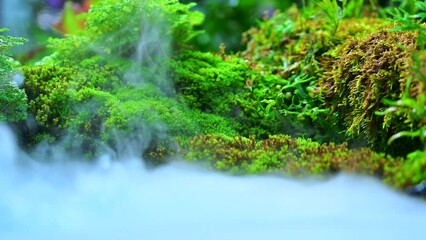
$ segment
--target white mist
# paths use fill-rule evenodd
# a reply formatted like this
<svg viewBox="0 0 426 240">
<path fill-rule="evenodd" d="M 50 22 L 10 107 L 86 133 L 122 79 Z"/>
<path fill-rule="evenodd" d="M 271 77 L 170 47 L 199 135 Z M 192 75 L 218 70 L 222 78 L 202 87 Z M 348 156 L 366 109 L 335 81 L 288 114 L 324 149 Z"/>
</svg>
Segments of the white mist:
<svg viewBox="0 0 426 240">
<path fill-rule="evenodd" d="M 426 218 L 426 202 L 393 192 L 374 178 L 341 175 L 327 181 L 300 181 L 270 176 L 244 177 L 229 176 L 209 171 L 200 167 L 183 163 L 179 161 L 153 170 L 146 170 L 140 159 L 122 159 L 110 163 L 105 156 L 99 165 L 84 164 L 73 161 L 46 164 L 32 160 L 17 148 L 13 135 L 6 126 L 0 126 L 0 239 L 123 239 L 172 240 L 275 239 L 421 239 Z"/>
</svg>

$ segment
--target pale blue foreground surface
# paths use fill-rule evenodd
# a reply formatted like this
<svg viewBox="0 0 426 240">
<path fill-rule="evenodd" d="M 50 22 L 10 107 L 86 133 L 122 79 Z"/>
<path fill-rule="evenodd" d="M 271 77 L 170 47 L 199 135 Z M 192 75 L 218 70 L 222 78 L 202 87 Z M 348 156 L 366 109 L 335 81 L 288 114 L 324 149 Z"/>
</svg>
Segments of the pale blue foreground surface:
<svg viewBox="0 0 426 240">
<path fill-rule="evenodd" d="M 68 160 L 53 164 L 43 164 L 35 162 L 18 150 L 12 133 L 5 126 L 0 126 L 0 239 L 112 239 L 181 240 L 260 239 L 328 239 L 423 239 L 426 219 L 426 202 L 399 194 L 389 189 L 378 181 L 370 178 L 342 175 L 326 181 L 297 181 L 274 176 L 251 177 L 234 177 L 211 172 L 196 166 L 180 163 L 174 163 L 158 169 L 147 171 L 139 159 L 124 159 L 118 162 L 110 162 L 106 155 L 96 166 L 79 164 Z"/>
</svg>

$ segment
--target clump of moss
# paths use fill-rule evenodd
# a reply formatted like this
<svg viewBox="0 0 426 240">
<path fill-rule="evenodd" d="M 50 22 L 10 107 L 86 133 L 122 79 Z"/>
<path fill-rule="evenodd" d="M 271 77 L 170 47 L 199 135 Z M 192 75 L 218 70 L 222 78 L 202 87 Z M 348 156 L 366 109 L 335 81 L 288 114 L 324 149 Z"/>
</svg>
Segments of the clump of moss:
<svg viewBox="0 0 426 240">
<path fill-rule="evenodd" d="M 220 56 L 215 55 L 211 53 L 207 53 L 191 51 L 182 52 L 172 63 L 171 68 L 171 76 L 175 81 L 176 88 L 190 108 L 197 108 L 205 112 L 220 114 L 230 114 L 233 108 L 232 103 L 235 96 L 240 93 L 245 91 L 245 83 L 250 77 L 250 71 L 246 64 L 240 59 L 236 58 L 226 61 Z"/>
<path fill-rule="evenodd" d="M 407 77 L 410 73 L 411 54 L 415 48 L 416 34 L 409 32 L 383 30 L 364 37 L 347 42 L 339 52 L 340 57 L 328 68 L 318 84 L 320 94 L 324 98 L 326 107 L 330 108 L 332 113 L 336 113 L 347 129 L 346 133 L 352 137 L 365 136 L 370 146 L 382 152 L 386 147 L 386 143 L 389 137 L 399 131 L 407 130 L 407 124 L 389 114 L 386 118 L 376 115 L 375 111 L 383 111 L 385 107 L 383 103 L 383 99 L 394 100 L 401 98 L 407 86 Z"/>
<path fill-rule="evenodd" d="M 272 130 L 270 128 L 277 124 L 277 119 L 269 118 L 269 124 L 264 120 L 269 117 L 265 113 L 261 102 L 264 98 L 254 99 L 253 97 L 257 80 L 265 77 L 249 68 L 246 62 L 241 59 L 230 56 L 192 51 L 187 51 L 180 54 L 171 64 L 171 72 L 170 76 L 174 79 L 176 90 L 181 101 L 191 108 L 199 109 L 203 112 L 217 115 L 228 118 L 233 118 L 240 123 L 241 129 L 238 131 L 246 135 L 252 133 L 259 135 Z"/>
<path fill-rule="evenodd" d="M 190 109 L 173 98 L 174 94 L 166 73 L 169 66 L 169 54 L 186 48 L 186 43 L 199 32 L 192 28 L 202 20 L 202 13 L 190 11 L 194 4 L 181 4 L 177 1 L 108 0 L 94 4 L 87 16 L 86 28 L 82 31 L 71 34 L 62 39 L 51 40 L 51 47 L 56 52 L 40 62 L 38 66 L 25 68 L 27 78 L 26 89 L 30 96 L 31 111 L 42 128 L 38 135 L 60 137 L 67 136 L 72 139 L 68 144 L 70 148 L 81 150 L 89 155 L 95 154 L 106 145 L 113 148 L 118 145 L 119 136 L 133 137 L 148 128 L 152 141 L 145 147 L 147 151 L 144 156 L 156 162 L 166 158 L 167 153 L 173 153 L 171 146 L 175 137 L 185 138 L 198 133 L 203 134 L 217 132 L 232 136 L 236 134 L 235 130 L 240 125 L 228 116 L 220 116 L 196 109 Z"/>
<path fill-rule="evenodd" d="M 426 152 L 422 151 L 416 151 L 409 154 L 403 164 L 399 167 L 391 169 L 389 170 L 393 171 L 393 178 L 387 179 L 387 180 L 399 188 L 404 188 L 406 189 L 412 187 L 425 181 L 426 177 Z"/>
<path fill-rule="evenodd" d="M 45 65 L 39 66 L 27 66 L 23 68 L 25 80 L 24 87 L 25 91 L 28 96 L 29 113 L 33 115 L 38 125 L 38 131 L 39 135 L 44 135 L 49 134 L 55 138 L 60 137 L 69 126 L 69 121 L 76 117 L 78 111 L 75 107 L 82 102 L 78 98 L 78 93 L 87 89 L 95 89 L 103 91 L 112 91 L 115 87 L 119 86 L 118 74 L 109 65 L 93 67 L 93 66 L 78 70 L 70 67 L 60 67 Z"/>
<path fill-rule="evenodd" d="M 28 97 L 29 105 L 29 110 L 34 116 L 39 125 L 46 128 L 65 127 L 65 122 L 71 116 L 70 95 L 69 91 L 73 80 L 73 78 L 79 77 L 76 71 L 70 68 L 50 67 L 23 67 L 25 82 L 24 87 Z"/>
<path fill-rule="evenodd" d="M 230 137 L 222 135 L 210 134 L 195 136 L 186 141 L 181 142 L 182 149 L 181 151 L 185 159 L 190 161 L 199 160 L 205 160 L 212 167 L 219 170 L 240 174 L 245 173 L 255 174 L 273 172 L 279 172 L 294 175 L 329 174 L 341 171 L 346 172 L 367 174 L 385 177 L 391 177 L 392 173 L 388 171 L 391 167 L 395 168 L 401 164 L 401 160 L 387 157 L 382 154 L 375 153 L 367 148 L 353 149 L 348 149 L 347 144 L 336 144 L 332 143 L 320 144 L 309 139 L 297 138 L 292 138 L 287 135 L 273 135 L 266 139 L 257 141 L 253 137 L 249 138 L 238 136 L 234 137 Z"/>
</svg>

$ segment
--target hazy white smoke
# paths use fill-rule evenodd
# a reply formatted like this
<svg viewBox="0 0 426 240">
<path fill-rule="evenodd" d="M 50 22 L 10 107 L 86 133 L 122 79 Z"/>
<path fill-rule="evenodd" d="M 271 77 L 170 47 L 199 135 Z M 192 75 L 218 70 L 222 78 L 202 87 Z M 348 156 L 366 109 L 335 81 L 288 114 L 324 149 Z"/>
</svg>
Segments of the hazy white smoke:
<svg viewBox="0 0 426 240">
<path fill-rule="evenodd" d="M 288 239 L 420 239 L 424 234 L 423 230 L 426 217 L 426 203 L 394 192 L 372 178 L 341 175 L 327 181 L 300 181 L 271 176 L 245 177 L 234 177 L 212 172 L 195 165 L 190 165 L 177 161 L 167 166 L 149 171 L 145 169 L 140 159 L 122 159 L 103 166 L 72 162 L 40 163 L 29 158 L 16 147 L 13 135 L 6 127 L 0 126 L 0 150 L 1 154 L 0 173 L 0 239 L 110 239 L 185 240 Z"/>
</svg>

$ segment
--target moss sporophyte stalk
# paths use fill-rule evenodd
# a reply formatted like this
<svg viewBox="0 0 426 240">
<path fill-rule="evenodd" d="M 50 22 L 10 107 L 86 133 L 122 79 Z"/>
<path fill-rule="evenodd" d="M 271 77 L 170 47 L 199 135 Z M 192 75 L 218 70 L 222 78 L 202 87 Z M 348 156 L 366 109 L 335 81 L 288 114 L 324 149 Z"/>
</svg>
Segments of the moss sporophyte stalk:
<svg viewBox="0 0 426 240">
<path fill-rule="evenodd" d="M 178 155 L 189 161 L 204 161 L 206 165 L 217 170 L 240 174 L 281 173 L 300 176 L 333 174 L 340 171 L 377 176 L 393 186 L 406 189 L 425 180 L 425 134 L 426 130 L 425 55 L 425 5 L 419 1 L 409 12 L 404 5 L 384 11 L 372 11 L 376 8 L 365 1 L 312 1 L 299 8 L 294 6 L 284 11 L 266 15 L 258 24 L 243 34 L 244 50 L 228 54 L 224 46 L 219 52 L 198 51 L 192 40 L 201 33 L 199 26 L 204 18 L 202 13 L 194 10 L 195 4 L 184 4 L 171 0 L 150 1 L 128 0 L 105 0 L 94 3 L 85 17 L 85 26 L 80 30 L 71 32 L 62 38 L 52 38 L 48 46 L 53 53 L 35 64 L 28 64 L 19 69 L 19 65 L 5 55 L 8 49 L 24 43 L 22 38 L 0 37 L 0 120 L 4 122 L 21 122 L 21 128 L 26 129 L 25 121 L 28 117 L 36 119 L 36 126 L 24 143 L 30 148 L 40 142 L 63 143 L 69 151 L 83 151 L 89 160 L 109 149 L 116 150 L 124 146 L 117 136 L 123 136 L 127 139 L 137 139 L 142 131 L 151 138 L 138 154 L 155 166 L 167 161 Z M 12 72 L 20 70 L 26 78 L 21 89 L 11 81 Z"/>
</svg>

